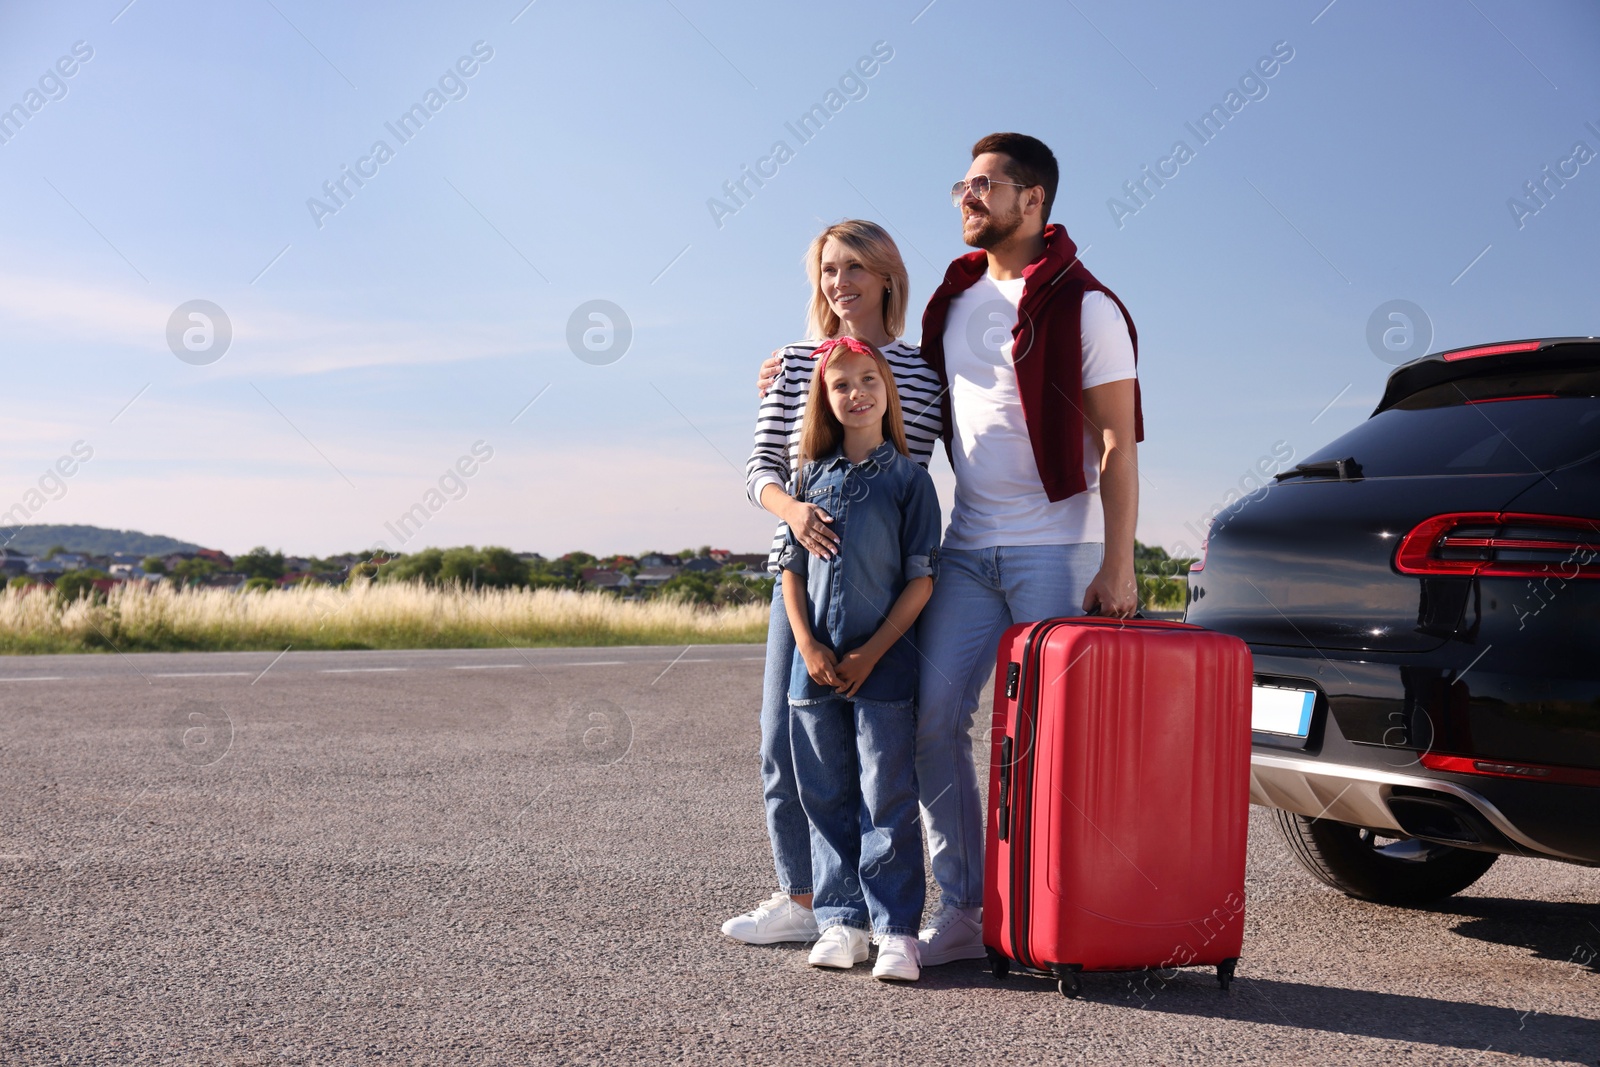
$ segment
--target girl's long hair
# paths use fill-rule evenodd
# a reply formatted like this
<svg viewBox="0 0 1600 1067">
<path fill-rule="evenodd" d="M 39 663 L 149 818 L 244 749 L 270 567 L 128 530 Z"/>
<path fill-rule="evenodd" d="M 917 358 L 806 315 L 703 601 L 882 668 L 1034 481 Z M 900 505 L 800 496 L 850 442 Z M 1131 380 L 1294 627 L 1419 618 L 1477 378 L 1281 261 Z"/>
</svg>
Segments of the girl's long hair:
<svg viewBox="0 0 1600 1067">
<path fill-rule="evenodd" d="M 841 446 L 845 430 L 832 409 L 824 374 L 820 370 L 813 374 L 800 436 L 796 496 L 800 496 L 805 488 L 801 483 L 806 466 L 812 461 L 829 455 Z M 887 407 L 882 420 L 882 434 L 903 455 L 910 456 L 904 430 L 901 401 L 892 371 L 886 359 L 876 347 L 866 342 L 860 342 L 869 352 L 885 385 Z M 843 347 L 832 350 L 828 357 L 829 363 L 857 354 Z"/>
<path fill-rule="evenodd" d="M 837 240 L 870 271 L 886 278 L 890 292 L 882 295 L 882 311 L 884 328 L 891 337 L 899 338 L 905 331 L 909 283 L 907 269 L 894 241 L 882 227 L 870 221 L 850 219 L 826 227 L 809 245 L 805 258 L 807 273 L 811 283 L 811 297 L 808 309 L 806 337 L 822 340 L 834 337 L 841 329 L 841 321 L 829 305 L 821 286 L 821 260 L 823 248 L 830 238 Z"/>
</svg>

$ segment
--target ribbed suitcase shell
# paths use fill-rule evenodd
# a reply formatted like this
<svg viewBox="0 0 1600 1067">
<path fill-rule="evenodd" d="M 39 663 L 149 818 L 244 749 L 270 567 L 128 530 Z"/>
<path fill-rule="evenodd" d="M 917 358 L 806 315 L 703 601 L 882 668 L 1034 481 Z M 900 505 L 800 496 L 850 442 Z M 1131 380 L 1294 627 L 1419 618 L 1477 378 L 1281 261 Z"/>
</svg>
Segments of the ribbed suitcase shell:
<svg viewBox="0 0 1600 1067">
<path fill-rule="evenodd" d="M 983 927 L 995 974 L 1003 977 L 1010 961 L 1055 974 L 1216 964 L 1225 989 L 1242 946 L 1249 777 L 1252 662 L 1247 645 L 1233 637 L 1174 622 L 1076 618 L 1021 624 L 1008 629 L 999 646 L 993 721 Z"/>
</svg>

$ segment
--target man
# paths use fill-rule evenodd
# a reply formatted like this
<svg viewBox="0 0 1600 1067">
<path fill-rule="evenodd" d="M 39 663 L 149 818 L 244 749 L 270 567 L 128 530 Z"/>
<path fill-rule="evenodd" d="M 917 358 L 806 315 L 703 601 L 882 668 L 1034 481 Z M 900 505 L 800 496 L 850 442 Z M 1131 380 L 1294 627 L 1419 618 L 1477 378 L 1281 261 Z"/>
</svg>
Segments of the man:
<svg viewBox="0 0 1600 1067">
<path fill-rule="evenodd" d="M 980 250 L 953 261 L 923 315 L 922 354 L 944 384 L 944 440 L 956 478 L 955 501 L 940 553 L 935 590 L 918 626 L 921 661 L 918 714 L 917 771 L 923 816 L 942 907 L 921 933 L 923 966 L 985 956 L 981 932 L 984 825 L 969 734 L 979 694 L 991 674 L 1001 633 L 1013 623 L 1090 612 L 1125 618 L 1138 608 L 1133 549 L 1138 497 L 1136 443 L 1142 436 L 1134 327 L 1121 301 L 1082 265 L 1064 227 L 1048 224 L 1060 172 L 1050 148 L 1028 135 L 997 132 L 976 143 L 966 176 L 952 191 L 966 243 Z"/>
</svg>

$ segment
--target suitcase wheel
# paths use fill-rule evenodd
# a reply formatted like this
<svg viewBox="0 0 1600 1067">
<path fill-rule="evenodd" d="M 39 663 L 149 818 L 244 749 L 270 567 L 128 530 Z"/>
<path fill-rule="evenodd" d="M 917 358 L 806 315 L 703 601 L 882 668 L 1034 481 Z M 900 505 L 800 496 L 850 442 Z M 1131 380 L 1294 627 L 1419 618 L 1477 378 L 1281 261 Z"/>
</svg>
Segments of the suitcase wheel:
<svg viewBox="0 0 1600 1067">
<path fill-rule="evenodd" d="M 1225 992 L 1229 991 L 1230 985 L 1235 975 L 1238 958 L 1229 958 L 1217 964 L 1217 976 L 1220 988 Z"/>
<path fill-rule="evenodd" d="M 1052 968 L 1057 980 L 1058 990 L 1063 997 L 1070 999 L 1076 999 L 1081 997 L 1083 990 L 1080 972 L 1081 965 L 1058 965 Z"/>
<path fill-rule="evenodd" d="M 1008 958 L 991 947 L 986 946 L 985 949 L 992 976 L 997 980 L 1005 980 L 1008 976 L 1010 968 L 1010 962 Z"/>
</svg>

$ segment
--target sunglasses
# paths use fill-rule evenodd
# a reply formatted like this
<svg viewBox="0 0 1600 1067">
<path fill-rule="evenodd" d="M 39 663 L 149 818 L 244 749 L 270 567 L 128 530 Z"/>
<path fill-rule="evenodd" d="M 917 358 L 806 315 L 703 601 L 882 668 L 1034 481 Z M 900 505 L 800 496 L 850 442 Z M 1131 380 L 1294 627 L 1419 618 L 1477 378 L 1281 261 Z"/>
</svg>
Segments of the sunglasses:
<svg viewBox="0 0 1600 1067">
<path fill-rule="evenodd" d="M 1017 183 L 991 180 L 987 175 L 980 174 L 970 179 L 956 182 L 951 189 L 952 204 L 959 210 L 970 187 L 971 196 L 981 201 L 987 196 L 993 185 L 1004 185 L 1020 188 L 1028 188 L 1028 186 Z"/>
</svg>

